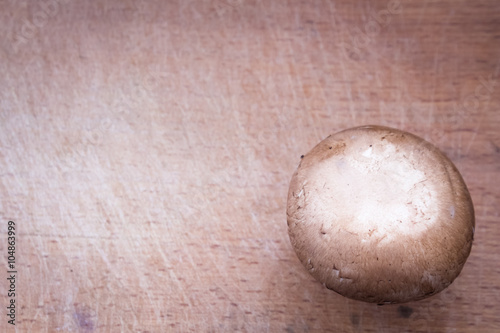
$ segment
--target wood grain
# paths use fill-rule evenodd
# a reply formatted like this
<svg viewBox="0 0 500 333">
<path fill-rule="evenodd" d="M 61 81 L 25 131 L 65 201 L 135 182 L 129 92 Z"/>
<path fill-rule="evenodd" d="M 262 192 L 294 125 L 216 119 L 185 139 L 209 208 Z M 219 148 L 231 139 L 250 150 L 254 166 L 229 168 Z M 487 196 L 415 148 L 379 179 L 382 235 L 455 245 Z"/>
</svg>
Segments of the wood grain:
<svg viewBox="0 0 500 333">
<path fill-rule="evenodd" d="M 1 281 L 5 281 L 7 220 L 17 223 L 18 309 L 15 330 L 2 315 L 0 331 L 25 332 L 498 332 L 500 295 L 499 201 L 500 143 L 500 4 L 496 1 L 358 1 L 290 1 L 285 3 L 253 0 L 169 1 L 90 0 L 1 1 L 0 22 L 0 155 Z M 311 278 L 295 256 L 287 235 L 285 208 L 288 184 L 301 156 L 330 133 L 361 124 L 380 124 L 410 131 L 436 144 L 455 162 L 467 183 L 475 205 L 477 229 L 472 253 L 459 278 L 445 291 L 424 301 L 383 307 L 348 300 L 324 288 Z M 8 302 L 5 283 L 0 284 L 2 308 Z"/>
</svg>

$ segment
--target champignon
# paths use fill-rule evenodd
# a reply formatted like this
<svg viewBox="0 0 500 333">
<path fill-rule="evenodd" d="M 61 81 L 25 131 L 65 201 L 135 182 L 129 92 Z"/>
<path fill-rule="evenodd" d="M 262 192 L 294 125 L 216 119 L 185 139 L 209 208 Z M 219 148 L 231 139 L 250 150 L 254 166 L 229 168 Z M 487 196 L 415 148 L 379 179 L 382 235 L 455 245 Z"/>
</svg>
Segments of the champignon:
<svg viewBox="0 0 500 333">
<path fill-rule="evenodd" d="M 299 259 L 309 272 L 329 289 L 352 299 L 382 304 L 407 302 L 422 299 L 441 291 L 451 284 L 461 271 L 471 250 L 475 224 L 473 204 L 467 188 L 459 172 L 452 162 L 434 146 L 418 136 L 396 129 L 378 126 L 360 126 L 331 135 L 322 141 L 303 157 L 291 180 L 287 204 L 287 222 L 290 241 Z"/>
</svg>

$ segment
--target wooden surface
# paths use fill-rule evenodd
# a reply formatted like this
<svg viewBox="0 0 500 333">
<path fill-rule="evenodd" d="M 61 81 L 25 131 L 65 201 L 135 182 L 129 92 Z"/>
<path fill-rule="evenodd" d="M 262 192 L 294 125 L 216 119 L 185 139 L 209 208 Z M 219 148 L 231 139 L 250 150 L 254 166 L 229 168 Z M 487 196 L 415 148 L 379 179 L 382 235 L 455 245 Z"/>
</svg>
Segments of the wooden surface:
<svg viewBox="0 0 500 333">
<path fill-rule="evenodd" d="M 14 332 L 5 315 L 7 303 L 7 220 L 16 221 L 17 299 L 16 332 L 500 332 L 499 176 L 500 166 L 500 3 L 496 1 L 402 1 L 399 7 L 388 1 L 265 1 L 243 0 L 179 1 L 79 1 L 73 0 L 1 1 L 0 6 L 0 129 L 1 307 L 0 331 Z M 445 292 L 423 301 L 400 305 L 377 306 L 344 299 L 313 280 L 298 261 L 288 240 L 285 209 L 289 181 L 302 155 L 330 133 L 361 124 L 379 124 L 411 131 L 436 144 L 454 161 L 467 182 L 476 208 L 476 236 L 472 253 L 460 276 Z"/>
</svg>

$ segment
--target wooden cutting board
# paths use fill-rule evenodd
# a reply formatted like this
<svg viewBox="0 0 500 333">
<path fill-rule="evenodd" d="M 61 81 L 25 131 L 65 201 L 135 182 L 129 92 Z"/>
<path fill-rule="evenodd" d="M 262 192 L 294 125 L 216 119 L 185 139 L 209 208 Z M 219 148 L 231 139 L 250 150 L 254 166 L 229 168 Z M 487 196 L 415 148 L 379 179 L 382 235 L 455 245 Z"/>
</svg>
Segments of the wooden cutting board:
<svg viewBox="0 0 500 333">
<path fill-rule="evenodd" d="M 500 3 L 496 1 L 273 1 L 233 0 L 187 1 L 76 0 L 10 1 L 0 1 L 0 194 L 0 273 L 1 331 L 15 332 L 499 332 L 500 278 L 499 178 L 500 166 Z M 418 303 L 381 306 L 349 300 L 329 291 L 311 277 L 296 258 L 287 235 L 285 208 L 289 180 L 302 155 L 330 133 L 362 124 L 380 124 L 410 131 L 436 144 L 454 161 L 467 183 L 475 205 L 477 229 L 471 256 L 458 279 L 446 291 Z M 15 297 L 9 297 L 7 232 L 9 220 L 15 221 Z M 15 326 L 8 324 L 6 308 L 14 298 L 16 307 Z"/>
</svg>

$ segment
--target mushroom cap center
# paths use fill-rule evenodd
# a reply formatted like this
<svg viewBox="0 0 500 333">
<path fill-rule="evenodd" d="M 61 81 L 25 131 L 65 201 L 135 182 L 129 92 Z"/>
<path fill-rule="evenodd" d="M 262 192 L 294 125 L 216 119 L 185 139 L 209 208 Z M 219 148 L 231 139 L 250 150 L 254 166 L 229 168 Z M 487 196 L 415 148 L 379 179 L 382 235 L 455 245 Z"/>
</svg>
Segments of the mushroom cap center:
<svg viewBox="0 0 500 333">
<path fill-rule="evenodd" d="M 407 156 L 408 152 L 400 152 L 394 145 L 372 144 L 365 147 L 356 147 L 348 154 L 333 156 L 334 160 L 328 159 L 321 162 L 317 167 L 316 177 L 307 184 L 305 188 L 326 189 L 325 193 L 309 197 L 309 204 L 311 209 L 321 215 L 317 220 L 322 221 L 344 221 L 343 228 L 347 231 L 361 236 L 363 242 L 372 237 L 385 241 L 390 241 L 399 234 L 412 235 L 424 232 L 436 219 L 438 206 L 433 198 L 435 191 L 435 187 L 431 180 L 427 178 L 425 172 L 419 168 L 418 161 L 412 156 Z"/>
</svg>

